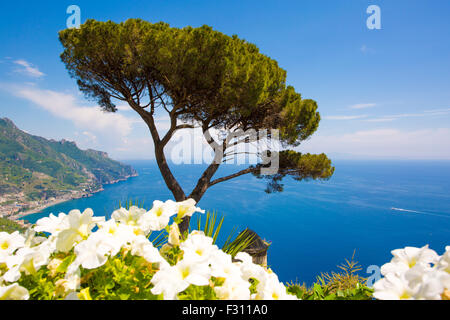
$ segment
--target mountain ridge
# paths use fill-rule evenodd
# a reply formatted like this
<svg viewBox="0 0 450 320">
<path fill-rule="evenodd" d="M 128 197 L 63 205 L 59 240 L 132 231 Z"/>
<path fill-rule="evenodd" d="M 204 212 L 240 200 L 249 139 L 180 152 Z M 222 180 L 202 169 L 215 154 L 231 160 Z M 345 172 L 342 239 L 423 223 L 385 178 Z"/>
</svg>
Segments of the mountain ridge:
<svg viewBox="0 0 450 320">
<path fill-rule="evenodd" d="M 12 120 L 5 118 L 0 118 L 0 216 L 31 210 L 35 207 L 41 207 L 55 201 L 64 201 L 89 195 L 94 192 L 101 191 L 103 185 L 117 182 L 137 175 L 136 171 L 130 166 L 111 159 L 106 152 L 91 149 L 81 150 L 74 141 L 48 139 L 27 133 L 17 127 Z"/>
</svg>

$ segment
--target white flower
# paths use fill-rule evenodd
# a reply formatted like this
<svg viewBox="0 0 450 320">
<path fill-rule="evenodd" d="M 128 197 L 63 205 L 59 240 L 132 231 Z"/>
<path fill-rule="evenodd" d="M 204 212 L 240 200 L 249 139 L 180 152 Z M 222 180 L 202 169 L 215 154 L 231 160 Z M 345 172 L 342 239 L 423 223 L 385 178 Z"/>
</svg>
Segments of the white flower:
<svg viewBox="0 0 450 320">
<path fill-rule="evenodd" d="M 14 232 L 10 234 L 5 232 L 0 232 L 0 263 L 4 263 L 6 262 L 6 258 L 19 248 L 21 248 L 25 245 L 25 241 L 24 237 L 20 235 L 18 231 Z"/>
<path fill-rule="evenodd" d="M 248 265 L 249 264 L 253 264 L 253 262 L 252 258 L 248 253 L 241 251 L 242 252 L 238 252 L 235 256 L 235 260 L 240 260 L 239 264 L 240 263 Z"/>
<path fill-rule="evenodd" d="M 297 300 L 296 296 L 287 293 L 286 288 L 283 283 L 279 281 L 277 276 L 272 272 L 266 273 L 266 277 L 257 285 L 257 293 L 254 299 L 261 300 Z"/>
<path fill-rule="evenodd" d="M 450 273 L 447 272 L 450 247 L 446 247 L 446 252 L 441 258 L 432 250 L 428 249 L 428 245 L 421 248 L 407 247 L 403 249 L 399 249 L 392 251 L 394 257 L 391 262 L 382 266 L 381 271 L 385 278 L 381 279 L 374 284 L 374 297 L 383 300 L 404 299 L 427 300 L 439 300 L 447 298 L 450 286 Z"/>
<path fill-rule="evenodd" d="M 24 260 L 24 256 L 10 255 L 6 260 L 6 266 L 8 270 L 3 276 L 3 280 L 10 283 L 18 281 L 21 277 L 20 268 Z"/>
<path fill-rule="evenodd" d="M 90 236 L 87 240 L 81 242 L 75 246 L 75 252 L 77 256 L 73 264 L 77 265 L 81 265 L 84 269 L 94 269 L 99 267 L 106 263 L 109 255 L 117 255 L 119 248 L 113 243 L 111 243 L 110 238 L 101 233 L 96 232 Z"/>
<path fill-rule="evenodd" d="M 44 242 L 40 245 L 32 248 L 26 247 L 21 248 L 13 255 L 9 257 L 6 261 L 6 263 L 8 270 L 4 275 L 4 280 L 10 282 L 15 282 L 20 278 L 21 272 L 23 272 L 28 275 L 29 274 L 34 274 L 43 266 L 48 264 L 51 251 L 46 242 Z"/>
<path fill-rule="evenodd" d="M 228 279 L 232 288 L 231 282 L 237 279 L 241 280 L 249 284 L 249 282 L 242 279 L 242 274 L 241 270 L 237 264 L 232 263 L 232 259 L 231 255 L 227 254 L 221 250 L 217 250 L 211 255 L 209 260 L 211 269 L 211 275 L 217 278 L 225 278 L 228 282 Z"/>
<path fill-rule="evenodd" d="M 146 237 L 141 235 L 142 236 L 135 237 L 134 241 L 131 244 L 131 254 L 134 255 L 143 257 L 147 261 L 151 263 L 158 263 L 165 264 L 166 262 L 160 254 L 158 250 L 153 245 Z"/>
<path fill-rule="evenodd" d="M 136 206 L 131 206 L 128 210 L 124 208 L 120 208 L 120 209 L 114 211 L 112 215 L 112 218 L 118 222 L 123 223 L 127 225 L 134 226 L 138 226 L 139 224 L 139 219 L 146 213 L 146 209 L 140 208 Z"/>
<path fill-rule="evenodd" d="M 207 264 L 190 261 L 184 259 L 173 266 L 167 266 L 158 271 L 153 277 L 151 281 L 154 286 L 151 290 L 152 293 L 156 295 L 163 294 L 164 300 L 174 300 L 179 292 L 183 291 L 191 285 L 203 286 L 209 284 L 210 273 Z"/>
<path fill-rule="evenodd" d="M 121 208 L 113 212 L 112 217 L 116 222 L 119 222 L 133 228 L 135 235 L 147 235 L 151 231 L 152 231 L 151 227 L 151 223 L 149 220 L 149 216 L 145 209 L 135 206 L 131 206 L 128 211 L 126 208 Z"/>
<path fill-rule="evenodd" d="M 204 213 L 205 211 L 195 206 L 196 202 L 194 199 L 188 199 L 186 200 L 181 202 L 177 202 L 176 205 L 176 210 L 177 216 L 178 218 L 182 218 L 186 216 L 192 216 L 193 213 L 196 212 Z"/>
<path fill-rule="evenodd" d="M 87 209 L 82 213 L 78 210 L 71 210 L 65 219 L 67 219 L 67 228 L 58 232 L 56 242 L 56 249 L 60 251 L 66 252 L 70 251 L 75 244 L 85 239 L 90 235 L 91 231 L 95 226 L 95 224 L 103 220 L 105 217 L 93 217 L 93 213 L 92 209 Z"/>
<path fill-rule="evenodd" d="M 137 236 L 135 227 L 120 223 L 117 222 L 113 219 L 103 222 L 99 223 L 99 230 L 96 232 L 105 235 L 103 236 L 110 239 L 104 241 L 109 241 L 112 246 L 117 247 L 117 250 L 124 246 L 132 242 L 135 237 Z M 139 234 L 141 232 L 137 232 Z"/>
<path fill-rule="evenodd" d="M 20 250 L 15 254 L 24 257 L 21 267 L 21 271 L 25 271 L 26 274 L 33 274 L 37 271 L 43 266 L 48 264 L 51 253 L 50 249 L 44 244 L 31 249 L 27 248 L 18 249 Z"/>
<path fill-rule="evenodd" d="M 450 246 L 446 246 L 446 250 L 444 254 L 440 257 L 439 261 L 437 264 L 438 269 L 446 272 L 450 274 Z"/>
<path fill-rule="evenodd" d="M 177 223 L 173 223 L 170 227 L 169 231 L 168 242 L 170 245 L 175 246 L 179 246 L 180 244 L 180 242 L 181 234 Z"/>
<path fill-rule="evenodd" d="M 55 235 L 62 230 L 69 228 L 69 224 L 67 219 L 67 215 L 63 213 L 59 213 L 58 217 L 50 213 L 49 217 L 45 217 L 40 219 L 36 222 L 36 226 L 34 228 L 35 231 L 40 232 L 47 232 Z"/>
<path fill-rule="evenodd" d="M 211 257 L 211 255 L 219 250 L 217 246 L 213 244 L 213 239 L 204 235 L 203 231 L 193 231 L 189 235 L 185 241 L 180 244 L 180 248 L 182 249 L 184 253 L 183 257 L 186 259 L 191 259 L 199 261 L 208 262 Z"/>
<path fill-rule="evenodd" d="M 157 200 L 153 202 L 153 208 L 147 212 L 143 220 L 143 224 L 146 224 L 151 231 L 159 231 L 165 228 L 169 223 L 170 217 L 177 213 L 176 204 L 173 200 L 168 200 L 164 202 Z"/>
<path fill-rule="evenodd" d="M 56 287 L 55 292 L 57 296 L 65 296 L 67 300 L 67 298 L 70 294 L 74 292 L 80 288 L 80 275 L 78 271 L 77 273 L 73 274 L 66 275 L 64 279 L 59 279 L 55 284 Z"/>
<path fill-rule="evenodd" d="M 410 287 L 407 281 L 402 274 L 402 277 L 394 273 L 387 273 L 385 277 L 377 281 L 373 286 L 374 292 L 373 296 L 377 299 L 382 300 L 412 300 L 416 294 L 418 290 Z"/>
<path fill-rule="evenodd" d="M 38 245 L 43 242 L 47 240 L 47 238 L 46 237 L 36 236 L 36 232 L 34 229 L 30 228 L 28 228 L 25 232 L 24 236 L 25 240 L 25 246 L 30 247 L 32 247 Z"/>
<path fill-rule="evenodd" d="M 217 297 L 222 300 L 250 300 L 250 289 L 249 291 L 250 283 L 239 278 L 228 278 L 221 286 L 213 288 Z"/>
<path fill-rule="evenodd" d="M 384 275 L 391 273 L 401 274 L 405 272 L 409 269 L 413 267 L 417 264 L 421 264 L 428 265 L 431 263 L 436 263 L 439 257 L 436 252 L 428 248 L 428 245 L 421 248 L 410 247 L 406 247 L 403 249 L 397 249 L 392 251 L 393 257 L 390 263 L 385 264 L 381 268 L 381 273 Z"/>
<path fill-rule="evenodd" d="M 29 293 L 27 289 L 15 283 L 12 284 L 7 286 L 0 286 L 0 300 L 28 300 L 29 298 Z"/>
<path fill-rule="evenodd" d="M 242 273 L 242 277 L 247 281 L 252 278 L 257 280 L 261 282 L 265 281 L 267 274 L 266 270 L 261 266 L 253 263 L 252 258 L 248 253 L 244 252 L 239 252 L 235 257 L 235 259 L 242 261 L 234 263 L 239 266 Z"/>
</svg>

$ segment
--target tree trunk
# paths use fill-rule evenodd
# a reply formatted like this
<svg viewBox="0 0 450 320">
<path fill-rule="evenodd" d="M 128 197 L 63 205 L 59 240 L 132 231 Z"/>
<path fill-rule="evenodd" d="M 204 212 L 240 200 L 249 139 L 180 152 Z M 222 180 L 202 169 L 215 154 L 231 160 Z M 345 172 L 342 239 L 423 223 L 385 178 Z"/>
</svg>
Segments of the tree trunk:
<svg viewBox="0 0 450 320">
<path fill-rule="evenodd" d="M 177 202 L 183 201 L 187 199 L 185 194 L 178 182 L 173 175 L 167 163 L 164 152 L 164 148 L 165 144 L 161 142 L 157 129 L 155 125 L 153 117 L 145 112 L 138 108 L 134 107 L 134 108 L 141 116 L 146 123 L 151 133 L 153 140 L 154 144 L 155 156 L 160 172 L 164 180 L 166 185 L 169 189 Z M 179 225 L 180 232 L 182 235 L 189 230 L 190 217 L 186 216 Z"/>
<path fill-rule="evenodd" d="M 178 226 L 181 234 L 184 239 L 185 235 L 185 234 L 189 232 L 189 228 L 190 222 L 191 217 L 190 216 L 186 216 L 182 219 L 181 223 Z"/>
<path fill-rule="evenodd" d="M 163 149 L 155 148 L 155 154 L 158 166 L 166 184 L 169 189 L 172 193 L 175 199 L 175 201 L 180 202 L 186 200 L 187 198 L 184 192 L 171 172 L 164 155 Z M 189 231 L 190 220 L 190 216 L 185 216 L 182 221 L 179 225 L 180 232 L 184 238 L 184 234 Z"/>
<path fill-rule="evenodd" d="M 162 148 L 155 147 L 155 156 L 160 171 L 167 186 L 172 193 L 176 201 L 182 201 L 186 200 L 186 196 L 184 192 L 179 184 L 173 175 L 168 165 Z"/>
</svg>

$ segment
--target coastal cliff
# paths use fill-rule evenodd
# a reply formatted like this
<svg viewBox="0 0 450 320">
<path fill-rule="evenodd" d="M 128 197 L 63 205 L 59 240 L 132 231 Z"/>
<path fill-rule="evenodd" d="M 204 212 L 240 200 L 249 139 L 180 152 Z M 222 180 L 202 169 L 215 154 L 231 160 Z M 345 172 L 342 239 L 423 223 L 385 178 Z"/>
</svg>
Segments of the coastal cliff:
<svg viewBox="0 0 450 320">
<path fill-rule="evenodd" d="M 74 142 L 65 140 L 57 141 L 29 134 L 19 129 L 9 118 L 2 118 L 0 122 L 0 217 L 8 217 L 21 216 L 39 211 L 46 207 L 69 200 L 89 196 L 96 192 L 103 190 L 103 185 L 115 183 L 138 175 L 132 167 L 109 158 L 107 153 L 90 149 L 81 151 Z"/>
</svg>

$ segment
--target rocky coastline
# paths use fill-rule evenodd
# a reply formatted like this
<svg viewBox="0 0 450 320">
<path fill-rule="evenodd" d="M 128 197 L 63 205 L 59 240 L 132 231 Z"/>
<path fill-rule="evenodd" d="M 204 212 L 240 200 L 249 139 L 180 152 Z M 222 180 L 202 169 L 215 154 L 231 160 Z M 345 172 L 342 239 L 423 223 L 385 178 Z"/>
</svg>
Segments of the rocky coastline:
<svg viewBox="0 0 450 320">
<path fill-rule="evenodd" d="M 69 194 L 65 194 L 51 199 L 43 200 L 35 206 L 24 211 L 19 211 L 8 214 L 2 216 L 18 223 L 24 226 L 28 226 L 29 224 L 26 220 L 21 219 L 27 216 L 33 214 L 38 213 L 47 208 L 58 204 L 77 199 L 81 198 L 90 197 L 99 192 L 104 191 L 103 185 L 108 185 L 113 184 L 133 178 L 138 176 L 137 172 L 122 178 L 109 181 L 104 183 L 97 188 L 93 190 L 88 190 L 86 191 L 80 190 L 72 192 Z M 16 206 L 21 206 L 23 205 L 17 202 Z"/>
</svg>

